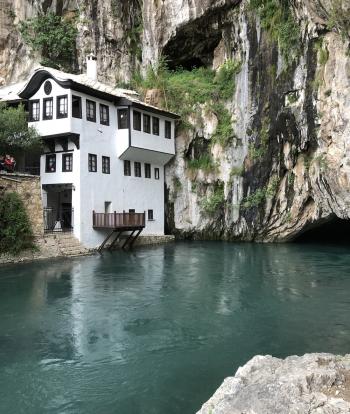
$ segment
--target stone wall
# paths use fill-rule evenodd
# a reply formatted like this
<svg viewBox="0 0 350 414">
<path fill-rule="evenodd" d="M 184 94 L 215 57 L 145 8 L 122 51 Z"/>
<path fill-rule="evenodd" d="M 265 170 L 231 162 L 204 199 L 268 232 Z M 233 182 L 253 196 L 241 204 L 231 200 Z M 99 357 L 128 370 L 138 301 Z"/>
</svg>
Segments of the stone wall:
<svg viewBox="0 0 350 414">
<path fill-rule="evenodd" d="M 34 235 L 37 236 L 43 235 L 44 230 L 43 217 L 43 212 L 41 196 L 40 177 L 21 174 L 0 174 L 0 192 L 17 192 L 21 198 L 26 208 L 28 216 L 31 222 Z"/>
</svg>

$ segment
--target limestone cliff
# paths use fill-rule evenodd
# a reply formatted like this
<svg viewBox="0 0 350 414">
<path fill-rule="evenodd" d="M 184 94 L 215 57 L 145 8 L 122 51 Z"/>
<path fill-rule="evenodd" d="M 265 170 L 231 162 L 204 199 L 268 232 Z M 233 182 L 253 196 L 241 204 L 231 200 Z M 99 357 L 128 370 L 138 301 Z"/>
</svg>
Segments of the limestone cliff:
<svg viewBox="0 0 350 414">
<path fill-rule="evenodd" d="M 321 354 L 306 354 L 300 357 L 292 356 L 283 360 L 269 356 L 256 356 L 245 365 L 239 369 L 234 377 L 228 377 L 218 389 L 210 400 L 206 402 L 197 414 L 226 414 L 257 413 L 261 414 L 324 413 L 334 414 L 350 412 L 349 391 L 349 355 L 341 356 L 319 353 Z"/>
<path fill-rule="evenodd" d="M 289 240 L 310 227 L 336 217 L 347 219 L 350 215 L 350 159 L 349 155 L 350 111 L 349 3 L 344 0 L 289 0 L 290 17 L 298 29 L 298 50 L 288 49 L 288 24 L 279 40 L 273 34 L 275 20 L 269 30 L 261 14 L 245 0 L 132 0 L 122 2 L 115 0 L 31 0 L 2 1 L 0 12 L 0 77 L 5 82 L 14 81 L 24 76 L 40 58 L 31 54 L 22 43 L 16 27 L 17 22 L 49 8 L 64 16 L 75 15 L 79 32 L 76 51 L 76 68 L 83 70 L 85 53 L 92 51 L 97 54 L 101 80 L 127 82 L 134 70 L 155 62 L 162 55 L 166 55 L 172 68 L 180 65 L 188 69 L 197 66 L 217 68 L 228 59 L 240 61 L 241 68 L 235 79 L 235 89 L 225 105 L 232 117 L 233 134 L 229 144 L 210 143 L 218 121 L 213 112 L 202 110 L 192 121 L 194 128 L 180 133 L 177 139 L 177 155 L 167 168 L 167 224 L 169 231 L 184 236 L 252 240 Z M 191 159 L 202 152 L 210 153 L 217 167 L 213 171 L 191 170 L 187 167 Z M 203 200 L 211 200 L 218 188 L 223 189 L 222 197 L 216 200 L 216 209 L 209 213 L 203 209 Z"/>
</svg>

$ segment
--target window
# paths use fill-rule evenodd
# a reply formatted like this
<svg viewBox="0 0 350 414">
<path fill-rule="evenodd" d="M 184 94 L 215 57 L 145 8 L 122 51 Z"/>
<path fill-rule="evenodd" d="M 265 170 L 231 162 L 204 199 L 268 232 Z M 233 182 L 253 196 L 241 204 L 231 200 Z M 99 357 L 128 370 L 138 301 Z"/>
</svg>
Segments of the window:
<svg viewBox="0 0 350 414">
<path fill-rule="evenodd" d="M 154 171 L 155 179 L 159 180 L 159 168 L 155 168 Z"/>
<path fill-rule="evenodd" d="M 102 156 L 102 173 L 106 174 L 110 174 L 110 157 L 104 156 Z"/>
<path fill-rule="evenodd" d="M 145 170 L 145 178 L 151 178 L 151 165 L 147 163 L 144 164 Z"/>
<path fill-rule="evenodd" d="M 165 121 L 165 138 L 171 139 L 171 122 L 169 121 Z"/>
<path fill-rule="evenodd" d="M 44 98 L 43 101 L 43 120 L 49 120 L 53 119 L 53 98 Z"/>
<path fill-rule="evenodd" d="M 153 221 L 154 219 L 153 215 L 153 211 L 154 210 L 150 209 L 148 211 L 148 221 Z"/>
<path fill-rule="evenodd" d="M 39 121 L 40 119 L 40 101 L 38 100 L 31 100 L 33 101 L 29 101 L 29 121 L 32 122 Z"/>
<path fill-rule="evenodd" d="M 101 104 L 100 105 L 100 123 L 104 125 L 109 125 L 109 108 L 107 105 Z"/>
<path fill-rule="evenodd" d="M 135 213 L 135 209 L 129 209 L 129 213 L 132 213 L 130 214 Z"/>
<path fill-rule="evenodd" d="M 139 162 L 134 162 L 134 171 L 135 177 L 141 177 L 141 163 Z"/>
<path fill-rule="evenodd" d="M 92 122 L 96 122 L 96 104 L 94 101 L 86 100 L 86 116 L 87 120 Z"/>
<path fill-rule="evenodd" d="M 143 114 L 143 131 L 147 133 L 150 133 L 151 132 L 150 127 L 150 116 L 145 114 Z"/>
<path fill-rule="evenodd" d="M 93 154 L 88 154 L 88 168 L 89 172 L 97 172 L 97 155 Z"/>
<path fill-rule="evenodd" d="M 152 117 L 152 133 L 155 135 L 159 135 L 159 118 L 155 117 Z"/>
<path fill-rule="evenodd" d="M 62 171 L 65 172 L 71 172 L 73 169 L 73 154 L 63 154 L 62 157 Z"/>
<path fill-rule="evenodd" d="M 48 80 L 47 80 L 44 85 L 44 91 L 46 95 L 50 95 L 50 94 L 52 90 L 52 85 L 50 81 Z"/>
<path fill-rule="evenodd" d="M 51 173 L 56 171 L 56 154 L 48 154 L 50 155 L 46 155 L 46 167 L 45 171 L 48 173 Z"/>
<path fill-rule="evenodd" d="M 72 99 L 72 117 L 78 118 L 82 118 L 82 102 L 81 97 L 75 96 L 73 94 Z"/>
<path fill-rule="evenodd" d="M 57 99 L 57 118 L 66 118 L 68 115 L 68 99 L 67 95 L 63 96 L 58 96 Z"/>
<path fill-rule="evenodd" d="M 118 109 L 118 129 L 127 129 L 128 127 L 128 109 L 124 108 L 126 109 Z"/>
<path fill-rule="evenodd" d="M 141 113 L 137 111 L 133 110 L 133 129 L 139 131 L 141 131 Z"/>
<path fill-rule="evenodd" d="M 130 161 L 126 160 L 124 160 L 124 175 L 127 176 L 131 176 L 131 165 Z"/>
</svg>

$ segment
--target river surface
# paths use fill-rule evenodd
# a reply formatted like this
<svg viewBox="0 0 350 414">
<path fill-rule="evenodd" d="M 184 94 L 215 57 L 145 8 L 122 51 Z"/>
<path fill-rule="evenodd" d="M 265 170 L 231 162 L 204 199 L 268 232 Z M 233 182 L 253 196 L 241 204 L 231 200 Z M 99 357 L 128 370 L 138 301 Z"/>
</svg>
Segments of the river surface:
<svg viewBox="0 0 350 414">
<path fill-rule="evenodd" d="M 309 352 L 346 353 L 350 351 L 350 247 L 329 245 L 262 245 L 213 242 L 182 242 L 159 247 L 138 249 L 132 253 L 115 252 L 97 256 L 0 267 L 0 414 L 74 413 L 88 414 L 194 414 L 212 394 L 226 376 L 233 375 L 236 369 L 257 354 L 271 354 L 278 357 Z"/>
</svg>

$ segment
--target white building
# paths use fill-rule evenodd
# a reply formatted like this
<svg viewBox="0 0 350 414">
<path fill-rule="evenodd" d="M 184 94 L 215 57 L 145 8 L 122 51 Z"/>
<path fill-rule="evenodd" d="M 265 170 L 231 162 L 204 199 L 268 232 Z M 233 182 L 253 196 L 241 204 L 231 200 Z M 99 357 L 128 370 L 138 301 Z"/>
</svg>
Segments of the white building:
<svg viewBox="0 0 350 414">
<path fill-rule="evenodd" d="M 75 236 L 87 247 L 97 247 L 102 243 L 106 236 L 121 218 L 119 213 L 126 212 L 130 223 L 135 216 L 135 222 L 139 223 L 140 215 L 132 213 L 145 213 L 145 227 L 142 234 L 164 235 L 164 165 L 175 155 L 175 123 L 176 115 L 141 102 L 135 92 L 110 87 L 101 83 L 96 80 L 96 60 L 89 56 L 87 75 L 73 75 L 49 68 L 41 67 L 34 72 L 18 94 L 21 99 L 28 100 L 29 121 L 31 126 L 35 126 L 44 141 L 44 153 L 41 157 L 41 180 L 43 196 L 43 205 L 51 228 L 60 229 L 72 228 Z M 93 212 L 105 214 L 96 216 L 93 224 Z M 102 223 L 106 224 L 109 229 L 104 228 Z"/>
</svg>

